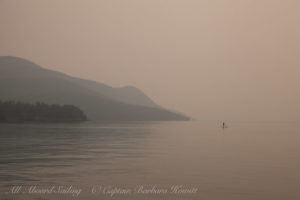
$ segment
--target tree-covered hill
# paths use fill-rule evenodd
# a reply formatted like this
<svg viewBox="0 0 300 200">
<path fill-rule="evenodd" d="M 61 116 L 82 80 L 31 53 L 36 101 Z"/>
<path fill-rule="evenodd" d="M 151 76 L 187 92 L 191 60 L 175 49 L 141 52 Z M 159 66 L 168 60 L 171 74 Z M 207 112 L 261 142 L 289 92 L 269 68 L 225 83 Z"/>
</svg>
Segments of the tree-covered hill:
<svg viewBox="0 0 300 200">
<path fill-rule="evenodd" d="M 21 102 L 7 101 L 0 101 L 0 122 L 69 122 L 86 121 L 87 119 L 86 115 L 79 108 L 72 105 L 65 105 L 51 104 L 53 105 L 38 102 L 34 104 Z"/>
<path fill-rule="evenodd" d="M 0 56 L 0 99 L 4 101 L 19 101 L 32 103 L 39 102 L 43 102 L 49 104 L 60 104 L 58 105 L 70 104 L 80 108 L 87 115 L 90 120 L 97 121 L 150 121 L 173 120 L 189 120 L 189 118 L 176 112 L 165 109 L 157 104 L 141 91 L 134 87 L 113 88 L 105 84 L 73 77 L 67 75 L 59 72 L 46 69 L 39 66 L 28 60 L 16 57 L 6 56 Z"/>
</svg>

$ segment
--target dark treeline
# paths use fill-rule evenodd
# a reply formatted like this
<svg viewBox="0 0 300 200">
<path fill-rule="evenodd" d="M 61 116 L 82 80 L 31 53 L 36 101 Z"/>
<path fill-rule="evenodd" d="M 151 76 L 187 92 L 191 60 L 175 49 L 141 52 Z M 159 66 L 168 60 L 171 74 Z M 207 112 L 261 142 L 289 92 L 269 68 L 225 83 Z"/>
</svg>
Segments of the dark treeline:
<svg viewBox="0 0 300 200">
<path fill-rule="evenodd" d="M 53 104 L 51 105 L 43 103 L 38 102 L 34 104 L 21 102 L 7 101 L 0 101 L 0 122 L 69 122 L 82 121 L 86 121 L 87 119 L 86 115 L 79 108 L 72 105 L 61 105 Z"/>
</svg>

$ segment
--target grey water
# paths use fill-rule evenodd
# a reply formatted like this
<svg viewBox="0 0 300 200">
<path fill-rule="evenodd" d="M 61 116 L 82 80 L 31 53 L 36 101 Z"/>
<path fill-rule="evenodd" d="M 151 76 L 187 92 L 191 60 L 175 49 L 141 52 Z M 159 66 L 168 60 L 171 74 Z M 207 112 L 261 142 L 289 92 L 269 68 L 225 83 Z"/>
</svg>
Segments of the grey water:
<svg viewBox="0 0 300 200">
<path fill-rule="evenodd" d="M 149 122 L 115 123 L 94 123 L 90 122 L 77 124 L 0 124 L 0 199 L 135 199 L 167 199 L 250 200 L 256 199 L 289 200 L 300 199 L 300 124 L 295 122 L 228 122 L 228 128 L 222 129 L 219 122 L 211 122 L 191 121 L 189 122 Z"/>
</svg>

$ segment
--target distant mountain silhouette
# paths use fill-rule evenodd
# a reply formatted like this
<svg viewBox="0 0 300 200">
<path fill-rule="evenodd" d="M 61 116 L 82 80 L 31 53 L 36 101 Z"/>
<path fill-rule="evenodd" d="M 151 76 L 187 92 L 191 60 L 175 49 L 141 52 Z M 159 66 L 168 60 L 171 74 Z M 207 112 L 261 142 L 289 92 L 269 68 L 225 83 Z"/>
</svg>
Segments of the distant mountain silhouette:
<svg viewBox="0 0 300 200">
<path fill-rule="evenodd" d="M 34 63 L 25 59 L 9 56 L 0 56 L 0 100 L 9 100 L 27 102 L 44 102 L 50 104 L 71 104 L 80 108 L 87 114 L 88 118 L 94 120 L 117 121 L 150 120 L 188 120 L 189 118 L 183 115 L 164 109 L 152 101 L 150 98 L 137 88 L 130 86 L 119 88 L 114 88 L 98 82 L 72 77 L 62 73 L 42 68 Z"/>
</svg>

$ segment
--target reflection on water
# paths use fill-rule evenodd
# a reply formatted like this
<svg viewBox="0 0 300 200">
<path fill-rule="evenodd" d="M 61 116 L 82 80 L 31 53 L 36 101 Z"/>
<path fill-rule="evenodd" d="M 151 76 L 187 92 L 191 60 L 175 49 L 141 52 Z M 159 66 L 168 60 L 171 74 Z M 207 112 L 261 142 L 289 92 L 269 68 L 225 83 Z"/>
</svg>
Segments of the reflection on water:
<svg viewBox="0 0 300 200">
<path fill-rule="evenodd" d="M 9 197 L 13 195 L 7 193 L 12 187 L 17 185 L 28 186 L 35 185 L 43 187 L 54 186 L 71 186 L 83 189 L 78 197 L 67 196 L 19 194 L 12 197 L 19 199 L 24 199 L 40 197 L 46 199 L 67 198 L 86 199 L 229 199 L 300 199 L 300 125 L 296 123 L 251 123 L 233 122 L 229 124 L 230 128 L 222 130 L 217 123 L 207 122 L 163 122 L 108 124 L 94 123 L 89 122 L 80 124 L 0 124 L 0 193 Z M 95 186 L 107 186 L 132 189 L 138 186 L 160 189 L 181 186 L 187 188 L 197 188 L 197 192 L 188 194 L 160 194 L 116 195 L 92 194 L 91 189 Z"/>
</svg>

